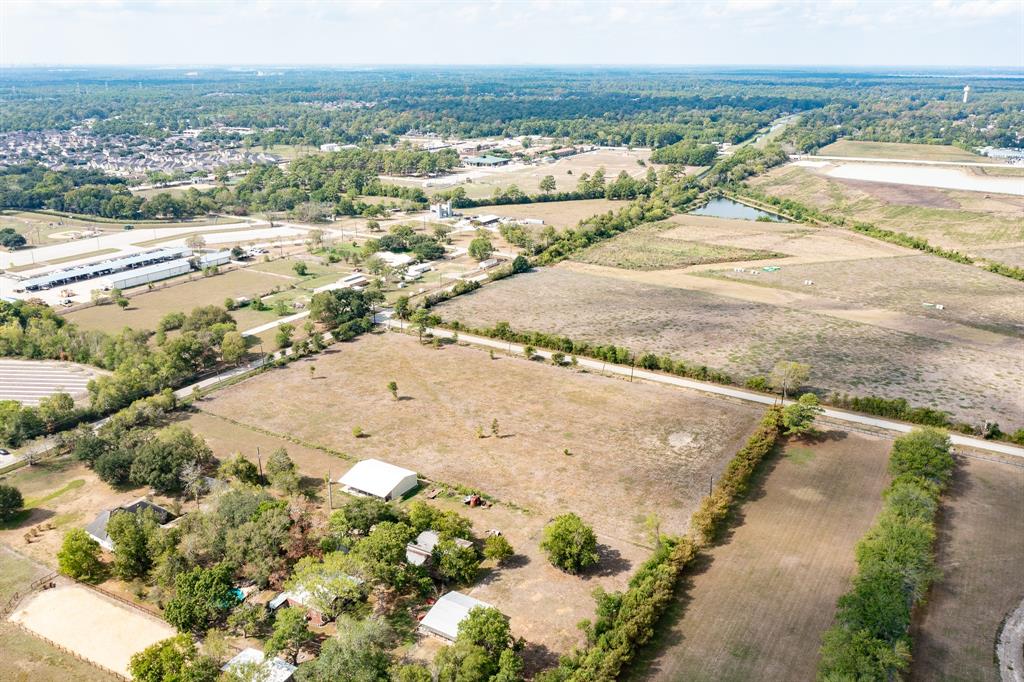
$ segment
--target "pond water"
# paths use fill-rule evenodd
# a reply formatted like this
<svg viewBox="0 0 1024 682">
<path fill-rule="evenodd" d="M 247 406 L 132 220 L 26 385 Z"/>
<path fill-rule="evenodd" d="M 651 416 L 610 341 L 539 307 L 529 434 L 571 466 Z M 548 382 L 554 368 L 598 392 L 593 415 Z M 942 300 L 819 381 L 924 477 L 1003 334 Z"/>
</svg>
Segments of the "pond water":
<svg viewBox="0 0 1024 682">
<path fill-rule="evenodd" d="M 776 222 L 786 222 L 777 215 L 745 205 L 727 198 L 714 198 L 702 207 L 689 212 L 690 214 L 732 219 L 755 220 L 764 217 Z"/>
</svg>

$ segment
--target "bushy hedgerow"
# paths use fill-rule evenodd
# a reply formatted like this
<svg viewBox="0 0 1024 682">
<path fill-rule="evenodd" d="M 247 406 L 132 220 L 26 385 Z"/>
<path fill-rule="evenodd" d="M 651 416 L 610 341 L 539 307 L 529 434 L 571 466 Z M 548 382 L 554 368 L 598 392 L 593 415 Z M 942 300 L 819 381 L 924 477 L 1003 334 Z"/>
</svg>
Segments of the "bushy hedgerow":
<svg viewBox="0 0 1024 682">
<path fill-rule="evenodd" d="M 615 680 L 623 669 L 632 661 L 638 649 L 654 636 L 655 626 L 674 597 L 675 588 L 681 573 L 696 555 L 695 543 L 688 537 L 664 539 L 652 557 L 645 562 L 631 579 L 627 590 L 622 593 L 597 592 L 598 616 L 594 623 L 585 622 L 581 625 L 587 634 L 588 646 L 562 658 L 557 668 L 544 672 L 535 679 L 541 682 L 590 682 Z"/>
<path fill-rule="evenodd" d="M 773 406 L 763 417 L 757 429 L 744 446 L 730 461 L 723 475 L 715 486 L 713 492 L 703 499 L 701 505 L 691 518 L 691 532 L 699 543 L 706 544 L 712 542 L 717 535 L 736 502 L 746 493 L 751 477 L 762 460 L 772 450 L 782 430 L 782 410 Z"/>
<path fill-rule="evenodd" d="M 858 568 L 851 590 L 839 599 L 836 623 L 824 636 L 818 673 L 820 679 L 892 680 L 901 676 L 909 668 L 911 647 L 910 628 L 912 610 L 924 597 L 933 580 L 939 575 L 934 556 L 935 522 L 940 496 L 950 481 L 955 466 L 948 437 L 937 429 L 925 427 L 902 436 L 895 441 L 890 457 L 889 469 L 894 478 L 885 492 L 883 509 L 875 525 L 858 544 L 856 554 Z"/>
</svg>

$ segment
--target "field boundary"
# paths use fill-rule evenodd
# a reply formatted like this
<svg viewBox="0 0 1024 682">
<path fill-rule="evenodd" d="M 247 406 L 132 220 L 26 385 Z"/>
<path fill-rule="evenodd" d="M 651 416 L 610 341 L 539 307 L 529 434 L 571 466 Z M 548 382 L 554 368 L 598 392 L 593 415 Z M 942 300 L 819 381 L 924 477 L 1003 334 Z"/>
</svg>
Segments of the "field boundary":
<svg viewBox="0 0 1024 682">
<path fill-rule="evenodd" d="M 779 397 L 743 389 L 636 368 L 635 365 L 623 365 L 595 360 L 584 357 L 577 360 L 579 365 L 605 373 L 651 381 L 766 405 L 780 404 L 784 405 L 793 404 L 793 400 L 782 401 Z M 876 427 L 899 433 L 907 433 L 920 425 L 902 422 L 829 407 L 823 411 L 823 416 L 843 422 Z M 523 354 L 526 345 L 498 339 L 494 339 L 435 326 L 426 328 L 425 332 L 444 338 L 452 338 L 455 333 L 459 341 L 512 353 Z M 949 436 L 953 444 L 1016 457 L 1024 458 L 1024 448 L 1001 441 L 990 441 L 950 432 Z M 404 331 L 407 324 L 403 320 L 387 319 L 385 325 Z M 546 350 L 535 350 L 536 354 L 545 359 L 551 359 L 553 352 Z"/>
</svg>

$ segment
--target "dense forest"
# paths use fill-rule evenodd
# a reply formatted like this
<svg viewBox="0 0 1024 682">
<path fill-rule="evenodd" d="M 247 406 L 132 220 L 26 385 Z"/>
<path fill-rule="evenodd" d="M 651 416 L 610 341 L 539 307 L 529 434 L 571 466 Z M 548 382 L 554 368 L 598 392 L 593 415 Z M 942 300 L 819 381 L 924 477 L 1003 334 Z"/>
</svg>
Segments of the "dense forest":
<svg viewBox="0 0 1024 682">
<path fill-rule="evenodd" d="M 187 129 L 219 125 L 252 129 L 251 133 L 209 131 L 205 137 L 252 144 L 384 143 L 411 131 L 463 136 L 547 135 L 600 144 L 664 147 L 681 141 L 740 143 L 784 113 L 806 113 L 802 123 L 787 134 L 802 149 L 812 148 L 840 134 L 889 141 L 939 141 L 964 145 L 1014 146 L 1024 125 L 1024 94 L 1013 79 L 994 77 L 973 79 L 970 103 L 960 102 L 965 76 L 941 72 L 917 74 L 803 70 L 785 71 L 670 69 L 629 70 L 625 69 L 395 69 L 381 70 L 287 70 L 271 74 L 245 69 L 216 69 L 197 73 L 180 70 L 96 69 L 69 70 L 7 69 L 0 79 L 0 132 L 70 128 L 90 120 L 95 134 L 125 134 L 158 137 Z"/>
</svg>

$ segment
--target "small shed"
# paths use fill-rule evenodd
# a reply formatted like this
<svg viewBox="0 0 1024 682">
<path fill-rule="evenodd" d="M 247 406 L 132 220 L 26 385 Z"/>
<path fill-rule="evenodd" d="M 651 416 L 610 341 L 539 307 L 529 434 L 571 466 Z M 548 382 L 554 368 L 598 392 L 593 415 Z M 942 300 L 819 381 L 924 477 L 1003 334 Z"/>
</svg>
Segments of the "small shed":
<svg viewBox="0 0 1024 682">
<path fill-rule="evenodd" d="M 254 648 L 245 648 L 230 660 L 220 669 L 224 672 L 229 673 L 237 667 L 249 664 L 254 664 L 259 666 L 261 672 L 252 679 L 258 679 L 262 682 L 289 682 L 294 679 L 296 667 L 276 657 L 267 658 L 263 652 Z"/>
<path fill-rule="evenodd" d="M 355 494 L 377 497 L 387 501 L 399 498 L 418 487 L 418 480 L 415 472 L 375 459 L 368 459 L 358 462 L 338 480 L 343 487 L 345 491 Z"/>
<path fill-rule="evenodd" d="M 420 630 L 441 637 L 450 641 L 454 641 L 458 634 L 458 626 L 469 614 L 471 610 L 478 607 L 483 608 L 492 608 L 491 605 L 459 592 L 453 591 L 444 595 L 434 604 L 420 623 Z"/>
</svg>

